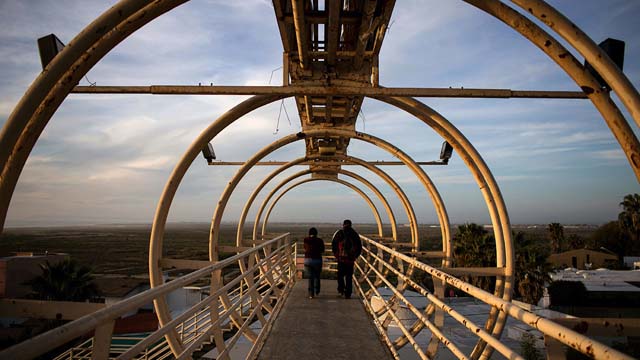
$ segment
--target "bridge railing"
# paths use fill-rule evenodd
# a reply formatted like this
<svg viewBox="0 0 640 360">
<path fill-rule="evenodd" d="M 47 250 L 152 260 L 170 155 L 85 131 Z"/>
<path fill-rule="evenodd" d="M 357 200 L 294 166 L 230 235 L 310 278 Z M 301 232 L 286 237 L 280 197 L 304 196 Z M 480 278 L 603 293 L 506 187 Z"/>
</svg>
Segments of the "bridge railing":
<svg viewBox="0 0 640 360">
<path fill-rule="evenodd" d="M 432 276 L 435 289 L 446 284 L 468 294 L 474 298 L 496 308 L 510 317 L 539 331 L 546 337 L 552 338 L 584 354 L 597 359 L 634 359 L 629 356 L 550 320 L 533 313 L 418 260 L 365 237 L 361 236 L 363 243 L 363 253 L 356 265 L 356 274 L 359 281 L 354 281 L 368 311 L 372 315 L 375 324 L 394 357 L 399 358 L 398 351 L 406 345 L 410 344 L 421 359 L 433 358 L 439 346 L 444 346 L 455 356 L 460 359 L 467 359 L 473 356 L 464 353 L 456 343 L 444 333 L 442 328 L 445 314 L 458 322 L 468 330 L 468 335 L 482 340 L 508 359 L 523 359 L 522 356 L 486 331 L 483 326 L 472 322 L 469 318 L 454 309 L 424 286 L 413 279 L 412 274 L 416 269 Z M 428 306 L 423 310 L 418 309 L 403 293 L 409 289 L 426 297 Z M 417 318 L 412 325 L 405 325 L 398 315 L 399 306 L 406 308 Z M 419 346 L 417 336 L 425 327 L 431 332 L 430 344 L 425 348 Z M 398 339 L 392 339 L 386 332 L 391 321 L 395 322 L 402 334 Z M 379 293 L 382 286 L 388 288 L 392 295 Z"/>
<path fill-rule="evenodd" d="M 242 335 L 253 343 L 250 354 L 258 351 L 269 328 L 279 312 L 295 281 L 295 245 L 287 233 L 235 255 L 127 299 L 39 335 L 0 352 L 0 359 L 32 359 L 67 344 L 71 347 L 64 355 L 65 359 L 80 358 L 103 359 L 113 358 L 122 359 L 144 358 L 149 359 L 160 359 L 168 357 L 189 358 L 205 344 L 214 344 L 218 352 L 217 359 L 228 359 L 230 350 Z M 119 345 L 112 344 L 114 323 L 118 318 L 176 290 L 202 280 L 208 281 L 222 273 L 224 269 L 238 264 L 242 270 L 238 276 L 216 288 L 212 287 L 210 295 L 145 337 L 139 339 L 126 349 Z M 178 351 L 170 354 L 165 338 L 172 335 L 179 343 Z M 94 333 L 93 337 L 79 346 L 73 346 L 74 342 Z M 259 331 L 248 326 L 260 321 Z"/>
</svg>

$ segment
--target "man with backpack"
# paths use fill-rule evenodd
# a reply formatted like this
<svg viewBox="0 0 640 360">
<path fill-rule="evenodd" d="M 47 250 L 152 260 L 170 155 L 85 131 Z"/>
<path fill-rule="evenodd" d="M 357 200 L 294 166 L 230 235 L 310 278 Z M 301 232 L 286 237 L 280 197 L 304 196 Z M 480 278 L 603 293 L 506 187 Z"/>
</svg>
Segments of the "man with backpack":
<svg viewBox="0 0 640 360">
<path fill-rule="evenodd" d="M 337 231 L 333 236 L 332 243 L 332 250 L 338 264 L 338 292 L 346 299 L 350 299 L 352 292 L 352 280 L 354 268 L 354 264 L 358 256 L 360 256 L 362 249 L 362 245 L 359 234 L 352 228 L 352 224 L 350 220 L 344 220 L 342 229 Z"/>
</svg>

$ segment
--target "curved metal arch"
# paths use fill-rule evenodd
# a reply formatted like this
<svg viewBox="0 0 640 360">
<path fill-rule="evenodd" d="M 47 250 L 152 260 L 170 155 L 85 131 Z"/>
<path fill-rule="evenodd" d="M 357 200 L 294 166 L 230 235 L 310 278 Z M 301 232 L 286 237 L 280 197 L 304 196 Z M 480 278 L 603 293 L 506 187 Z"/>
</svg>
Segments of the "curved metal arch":
<svg viewBox="0 0 640 360">
<path fill-rule="evenodd" d="M 164 188 L 156 209 L 150 237 L 149 261 L 150 284 L 152 288 L 160 285 L 164 282 L 159 261 L 162 257 L 162 249 L 166 222 L 171 204 L 184 175 L 203 147 L 221 131 L 239 118 L 256 109 L 283 98 L 282 96 L 272 95 L 265 96 L 254 96 L 240 103 L 222 115 L 206 128 L 187 149 L 178 163 L 174 168 Z M 169 309 L 165 298 L 159 298 L 154 301 L 154 306 L 160 325 L 163 326 L 171 320 Z M 170 333 L 166 336 L 173 353 L 176 357 L 181 351 L 182 347 L 175 333 Z M 219 273 L 212 276 L 212 292 L 223 283 Z M 213 333 L 216 343 L 223 341 L 221 329 L 215 329 Z M 211 251 L 210 243 L 209 255 L 210 261 L 218 261 L 218 252 Z"/>
<path fill-rule="evenodd" d="M 230 110 L 205 129 L 189 147 L 174 169 L 169 178 L 159 201 L 154 220 L 150 241 L 150 275 L 156 285 L 162 281 L 161 272 L 158 262 L 161 256 L 162 244 L 166 221 L 171 203 L 183 176 L 188 168 L 205 144 L 212 140 L 218 133 L 241 116 L 259 107 L 280 99 L 281 96 L 255 96 L 243 102 Z M 466 147 L 460 146 L 456 140 L 453 145 L 463 159 L 468 159 L 471 163 L 470 169 L 477 181 L 487 202 L 487 206 L 495 212 L 495 208 L 493 204 L 493 194 L 487 187 L 484 178 L 486 174 L 478 170 L 467 151 Z M 222 213 L 214 213 L 214 219 L 211 231 L 210 252 L 210 258 L 215 261 L 217 257 L 216 247 L 218 232 Z M 165 299 L 160 299 L 155 303 L 161 325 L 169 316 Z M 437 130 L 446 134 L 446 138 L 455 140 L 461 134 L 448 121 L 449 127 L 442 127 Z M 273 151 L 276 147 L 272 144 L 269 148 L 263 149 L 262 154 L 256 154 L 250 161 L 254 163 L 260 160 L 269 151 Z M 300 139 L 300 135 L 291 135 L 280 140 L 279 142 L 290 143 Z M 430 114 L 427 110 L 416 107 L 414 111 L 424 116 L 428 121 Z M 495 232 L 501 231 L 500 223 L 496 221 L 496 214 L 491 214 Z M 325 131 L 316 130 L 308 133 L 321 136 Z M 222 198 L 220 205 L 224 206 L 230 194 L 226 194 L 226 198 Z M 495 324 L 487 324 L 487 326 L 490 331 Z M 351 136 L 352 132 L 346 131 L 345 136 Z M 246 173 L 246 168 L 238 171 Z"/>
<path fill-rule="evenodd" d="M 364 178 L 356 174 L 351 173 L 342 169 L 337 173 L 349 176 L 359 181 L 369 188 L 373 192 L 375 193 L 382 203 L 391 219 L 395 222 L 395 218 L 387 200 L 382 194 L 374 185 Z M 310 174 L 317 173 L 309 169 L 308 170 L 304 170 L 294 174 L 281 181 L 264 199 L 259 208 L 258 214 L 262 214 L 269 201 L 277 192 L 279 190 L 290 182 L 300 177 Z M 378 234 L 381 238 L 384 236 L 382 220 L 377 222 L 378 228 Z M 265 236 L 266 222 L 263 222 L 261 234 Z M 257 223 L 261 222 L 259 217 L 254 224 L 254 230 L 256 227 Z M 265 214 L 265 220 L 267 218 Z"/>
<path fill-rule="evenodd" d="M 604 79 L 614 92 L 616 92 L 636 123 L 640 128 L 640 95 L 629 80 L 620 69 L 610 58 L 588 35 L 561 13 L 552 6 L 545 2 L 540 0 L 510 0 L 515 4 L 534 16 L 563 38 L 577 50 Z"/>
<path fill-rule="evenodd" d="M 237 246 L 243 246 L 243 228 L 249 210 L 255 199 L 259 193 L 270 180 L 285 170 L 293 166 L 309 160 L 307 157 L 302 157 L 283 165 L 264 178 L 262 182 L 256 187 L 245 204 L 239 219 L 236 240 Z M 415 215 L 413 208 L 402 190 L 393 179 L 388 176 L 384 171 L 375 166 L 357 158 L 351 159 L 359 161 L 358 165 L 361 165 L 383 178 L 389 184 L 399 197 L 404 207 L 411 225 L 412 231 L 412 240 L 413 235 L 415 220 Z M 397 240 L 397 225 L 394 217 L 391 222 L 393 241 Z M 252 238 L 255 241 L 257 237 L 257 227 L 254 222 Z M 336 157 L 341 159 L 347 157 L 340 156 Z"/>
<path fill-rule="evenodd" d="M 146 0 L 122 0 L 97 18 L 77 35 L 34 81 L 5 123 L 0 138 L 0 162 L 3 166 L 0 176 L 0 229 L 3 229 L 9 204 L 19 177 L 28 156 L 48 121 L 78 81 L 106 54 L 125 38 L 152 20 L 189 0 L 168 0 L 161 2 Z M 593 51 L 592 40 L 580 33 L 576 37 L 568 36 L 560 29 L 560 34 L 603 74 L 611 86 L 627 106 L 636 123 L 640 126 L 640 115 L 637 110 L 640 103 L 640 97 L 623 73 L 615 73 L 616 78 L 609 78 L 612 66 L 608 64 L 602 67 L 601 53 Z M 637 139 L 623 117 L 621 126 L 617 126 L 605 118 L 612 131 L 636 144 L 634 152 L 619 142 L 636 176 L 640 178 L 640 163 L 637 152 Z M 559 64 L 558 58 L 567 59 L 566 66 L 578 65 L 572 73 L 578 76 L 582 73 L 579 64 L 568 51 L 551 53 L 550 47 L 545 45 L 548 39 L 555 49 L 562 49 L 551 36 L 534 40 L 524 35 Z M 524 22 L 527 28 L 541 30 L 537 25 L 518 14 L 505 12 L 501 19 L 515 30 L 523 35 L 525 30 L 517 27 Z M 499 7 L 505 5 L 494 0 L 465 0 L 486 12 L 498 17 Z M 526 3 L 534 14 L 542 18 L 539 11 L 535 11 L 542 2 Z M 590 41 L 585 50 L 584 45 L 584 37 Z M 564 25 L 561 19 L 553 22 Z M 518 20 L 512 24 L 505 20 Z M 564 71 L 570 72 L 560 64 Z M 600 110 L 598 103 L 593 104 Z M 587 81 L 593 86 L 594 81 Z"/>
<path fill-rule="evenodd" d="M 487 205 L 491 219 L 496 243 L 496 267 L 504 267 L 505 271 L 504 277 L 497 276 L 494 293 L 507 301 L 511 301 L 514 271 L 514 250 L 511 236 L 510 223 L 504 200 L 496 181 L 488 167 L 478 152 L 460 131 L 443 116 L 423 103 L 413 98 L 393 97 L 378 97 L 377 99 L 412 114 L 433 129 L 441 136 L 450 143 L 471 171 L 479 187 Z M 485 327 L 496 336 L 500 336 L 507 318 L 493 306 Z M 480 340 L 474 351 L 473 356 L 480 356 L 476 352 L 484 351 L 484 342 Z"/>
<path fill-rule="evenodd" d="M 266 211 L 262 229 L 264 231 L 270 215 L 277 202 L 288 192 L 296 187 L 310 182 L 319 181 L 326 181 L 335 182 L 343 185 L 351 189 L 360 195 L 367 203 L 371 209 L 377 222 L 379 233 L 382 231 L 382 221 L 375 205 L 368 195 L 356 186 L 348 182 L 348 181 L 336 178 L 327 178 L 323 177 L 321 178 L 312 178 L 304 179 L 291 185 L 284 190 L 274 200 Z"/>
<path fill-rule="evenodd" d="M 393 190 L 397 194 L 407 213 L 407 218 L 410 224 L 412 241 L 417 233 L 417 222 L 413 206 L 400 186 L 385 172 L 378 167 L 356 157 L 339 155 L 334 158 L 353 163 L 364 167 L 382 178 Z M 267 176 L 263 180 L 254 190 L 245 204 L 239 219 L 236 240 L 237 246 L 243 246 L 243 230 L 247 215 L 250 208 L 258 194 L 271 179 L 290 167 L 309 160 L 307 157 L 302 157 L 283 165 Z M 446 259 L 451 256 L 446 251 L 450 244 L 450 238 L 443 240 L 443 250 Z M 257 237 L 257 226 L 254 226 L 252 237 L 255 241 Z M 392 223 L 392 228 L 394 241 L 398 235 Z"/>
<path fill-rule="evenodd" d="M 410 157 L 400 149 L 382 139 L 363 133 L 341 129 L 323 129 L 319 130 L 308 130 L 304 133 L 300 133 L 287 136 L 275 141 L 269 145 L 257 152 L 240 167 L 221 195 L 212 218 L 212 230 L 210 236 L 210 251 L 214 251 L 218 243 L 217 232 L 226 205 L 234 189 L 246 174 L 258 161 L 277 149 L 295 141 L 301 140 L 307 136 L 317 137 L 322 136 L 334 136 L 354 138 L 367 142 L 387 151 L 392 155 L 400 160 L 411 169 L 421 182 L 428 192 L 436 211 L 441 227 L 442 238 L 445 239 L 449 238 L 450 230 L 450 226 L 447 213 L 439 193 L 428 176 L 420 166 Z M 416 250 L 419 248 L 419 242 L 412 244 Z"/>
<path fill-rule="evenodd" d="M 585 70 L 584 66 L 559 42 L 532 21 L 507 5 L 497 0 L 463 0 L 466 2 L 493 16 L 513 29 L 539 48 L 564 70 L 585 93 L 600 113 L 623 150 L 635 174 L 638 181 L 640 181 L 640 143 L 626 120 L 615 103 L 611 99 L 607 91 L 602 90 L 599 83 L 591 73 Z M 627 102 L 640 103 L 640 99 L 637 92 L 628 93 L 628 90 L 616 83 L 615 87 L 622 92 L 617 94 L 622 98 L 627 98 Z M 585 53 L 585 59 L 590 62 L 602 63 L 602 60 L 592 54 Z M 640 125 L 640 120 L 632 105 L 628 110 L 637 117 L 633 119 Z M 569 41 L 573 47 L 579 47 L 579 41 Z"/>
<path fill-rule="evenodd" d="M 34 81 L 16 106 L 6 122 L 0 135 L 0 164 L 4 165 L 0 173 L 0 229 L 3 229 L 9 205 L 19 177 L 29 155 L 42 132 L 50 119 L 73 88 L 92 67 L 118 44 L 127 37 L 155 18 L 189 0 L 166 0 L 161 2 L 149 0 L 122 0 L 97 18 L 77 35 L 50 63 Z"/>
<path fill-rule="evenodd" d="M 68 56 L 71 65 L 65 65 L 60 56 L 55 58 L 49 68 L 51 76 L 38 77 L 7 121 L 0 137 L 0 161 L 3 165 L 0 186 L 0 228 L 3 228 L 9 203 L 19 176 L 29 154 L 48 121 L 59 105 L 66 97 L 74 84 L 78 82 L 95 63 L 120 41 L 146 23 L 185 1 L 172 1 L 156 2 L 136 0 L 124 0 L 116 5 L 120 10 L 131 6 L 131 12 L 123 11 L 111 11 L 117 18 L 112 23 L 106 22 L 101 26 L 92 24 L 80 34 L 87 34 L 89 40 L 93 41 L 85 51 L 73 41 L 67 48 Z M 614 126 L 613 122 L 605 118 L 614 134 L 619 133 L 633 144 L 637 139 L 624 119 L 622 126 Z M 637 147 L 626 147 L 621 143 L 623 150 L 630 161 L 631 166 L 638 177 Z M 622 98 L 629 96 L 637 101 L 637 94 L 625 94 L 617 94 Z M 597 63 L 597 59 L 592 56 L 585 56 L 590 63 Z M 68 70 L 65 74 L 53 71 L 58 66 L 61 71 Z M 638 124 L 637 112 L 634 118 Z M 535 28 L 536 24 L 526 26 Z M 97 30 L 93 34 L 90 29 Z M 610 98 L 603 101 L 610 102 Z M 508 14 L 507 18 L 513 17 Z"/>
<path fill-rule="evenodd" d="M 274 196 L 277 191 L 290 182 L 305 175 L 314 174 L 314 170 L 306 169 L 293 174 L 283 180 L 273 189 L 269 193 L 262 202 L 257 212 L 253 227 L 254 228 L 253 232 L 256 233 L 257 227 L 263 212 L 270 199 Z M 377 194 L 381 201 L 382 201 L 390 216 L 394 218 L 392 212 L 389 212 L 391 209 L 386 199 L 374 186 L 365 179 L 364 184 Z M 377 218 L 378 234 L 380 237 L 384 236 L 382 221 Z M 261 235 L 265 236 L 265 229 L 263 224 Z M 371 202 L 370 206 L 374 204 Z"/>
</svg>

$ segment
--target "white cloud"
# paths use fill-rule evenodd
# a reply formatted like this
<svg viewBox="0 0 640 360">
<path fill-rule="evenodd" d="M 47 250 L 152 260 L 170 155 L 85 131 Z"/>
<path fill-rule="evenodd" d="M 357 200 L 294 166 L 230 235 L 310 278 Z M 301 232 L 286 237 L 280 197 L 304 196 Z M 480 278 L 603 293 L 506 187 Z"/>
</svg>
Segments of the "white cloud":
<svg viewBox="0 0 640 360">
<path fill-rule="evenodd" d="M 149 221 L 168 175 L 189 145 L 216 118 L 248 97 L 230 96 L 72 95 L 64 102 L 43 133 L 25 167 L 12 202 L 8 224 L 34 219 L 43 223 L 61 221 Z M 637 192 L 637 182 L 611 133 L 587 100 L 483 99 L 422 99 L 458 127 L 486 160 L 519 219 L 541 219 L 551 213 L 559 219 L 574 219 L 581 222 L 614 218 L 608 208 L 584 214 L 586 221 L 572 215 L 571 208 L 586 208 L 583 193 L 597 194 L 598 202 L 614 188 L 624 192 Z M 282 65 L 281 43 L 271 2 L 264 0 L 230 1 L 190 1 L 145 26 L 118 46 L 89 72 L 89 79 L 101 85 L 203 84 L 230 85 L 267 85 L 272 71 Z M 576 85 L 545 55 L 503 24 L 463 2 L 414 0 L 397 2 L 381 55 L 382 85 L 410 87 L 493 87 L 540 90 L 576 90 Z M 34 39 L 51 31 L 67 42 L 92 20 L 115 2 L 66 0 L 46 2 L 8 0 L 0 2 L 0 123 L 4 122 L 15 104 L 41 70 Z M 640 84 L 640 48 L 636 22 L 640 5 L 623 1 L 603 2 L 591 0 L 578 5 L 552 0 L 598 41 L 607 36 L 617 36 L 627 41 L 625 69 L 634 84 Z M 278 138 L 299 131 L 299 120 L 293 99 L 285 100 L 292 122 L 291 126 L 282 113 L 276 135 L 279 101 L 256 111 L 234 123 L 212 141 L 220 160 L 242 161 Z M 365 100 L 366 125 L 362 117 L 356 126 L 396 145 L 418 161 L 436 160 L 442 140 L 438 134 L 413 117 L 379 102 Z M 371 219 L 368 207 L 352 192 L 325 184 L 305 187 L 284 199 L 273 219 L 331 218 L 335 216 Z M 208 220 L 216 202 L 238 167 L 208 167 L 199 155 L 181 185 L 170 218 L 179 221 Z M 488 217 L 474 178 L 456 153 L 447 167 L 425 167 L 451 210 L 452 222 L 483 221 Z M 434 219 L 425 190 L 412 172 L 403 167 L 384 167 L 400 184 L 414 203 L 419 219 Z M 582 188 L 565 187 L 548 197 L 566 197 L 571 204 L 553 210 L 536 203 L 527 213 L 535 186 L 551 178 L 560 183 L 587 182 Z M 251 170 L 231 198 L 225 220 L 234 220 L 254 186 L 273 169 L 265 167 Z M 368 160 L 395 160 L 393 156 L 370 145 L 353 140 L 348 152 Z M 300 141 L 267 157 L 272 160 L 291 160 L 305 153 Z M 389 187 L 367 171 L 357 170 L 389 192 Z M 346 197 L 356 204 L 337 210 L 334 203 Z M 273 73 L 272 85 L 281 84 L 281 69 Z M 308 202 L 318 205 L 312 210 L 299 211 Z M 400 203 L 391 195 L 394 208 Z"/>
</svg>

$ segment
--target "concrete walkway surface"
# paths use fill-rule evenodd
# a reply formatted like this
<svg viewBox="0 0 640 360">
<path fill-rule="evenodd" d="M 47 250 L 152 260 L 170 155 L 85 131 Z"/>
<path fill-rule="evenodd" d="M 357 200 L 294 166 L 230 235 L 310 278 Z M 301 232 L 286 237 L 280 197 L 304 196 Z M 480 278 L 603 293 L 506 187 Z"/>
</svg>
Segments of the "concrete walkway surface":
<svg viewBox="0 0 640 360">
<path fill-rule="evenodd" d="M 339 298 L 337 291 L 337 282 L 333 280 L 322 280 L 321 287 L 321 293 L 313 299 L 308 299 L 307 280 L 303 279 L 297 282 L 274 324 L 257 359 L 280 359 L 284 360 L 315 359 L 388 359 L 392 358 L 379 336 L 359 297 L 354 293 L 350 299 Z"/>
</svg>

